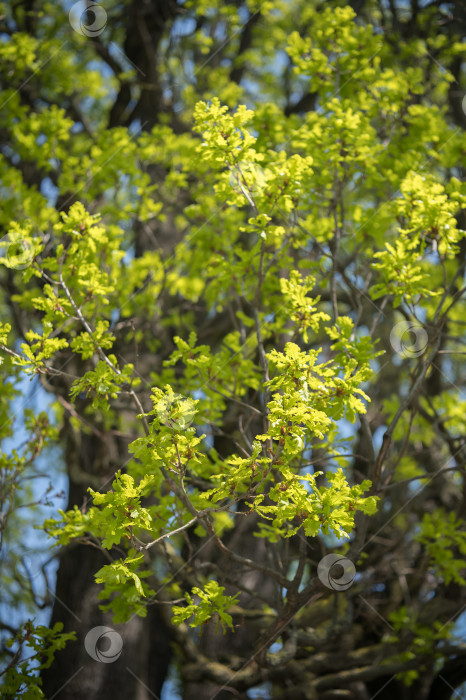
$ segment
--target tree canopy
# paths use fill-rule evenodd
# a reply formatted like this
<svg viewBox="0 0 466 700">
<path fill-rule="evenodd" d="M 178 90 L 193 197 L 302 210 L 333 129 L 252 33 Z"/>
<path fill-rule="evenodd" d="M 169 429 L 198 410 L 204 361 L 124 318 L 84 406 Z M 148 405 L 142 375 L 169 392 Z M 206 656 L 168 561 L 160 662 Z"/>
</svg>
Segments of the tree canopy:
<svg viewBox="0 0 466 700">
<path fill-rule="evenodd" d="M 0 365 L 0 546 L 2 573 L 0 696 L 7 698 L 182 698 L 385 699 L 448 700 L 466 679 L 465 649 L 460 622 L 466 603 L 466 479 L 462 366 L 464 327 L 466 97 L 463 89 L 466 15 L 462 2 L 273 0 L 157 0 L 63 4 L 29 0 L 0 4 L 0 192 Z M 60 505 L 59 482 L 66 474 L 67 502 Z M 34 551 L 39 542 L 50 552 L 40 565 Z"/>
</svg>

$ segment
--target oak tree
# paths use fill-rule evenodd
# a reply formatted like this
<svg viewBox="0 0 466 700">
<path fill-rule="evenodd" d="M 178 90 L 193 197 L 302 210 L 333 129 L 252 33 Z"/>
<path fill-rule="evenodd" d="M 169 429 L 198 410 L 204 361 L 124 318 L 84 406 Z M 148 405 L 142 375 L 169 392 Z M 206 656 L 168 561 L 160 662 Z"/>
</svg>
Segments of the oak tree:
<svg viewBox="0 0 466 700">
<path fill-rule="evenodd" d="M 3 599 L 1 694 L 7 698 L 146 698 L 175 695 L 186 699 L 268 697 L 301 700 L 345 698 L 447 699 L 466 680 L 465 649 L 458 622 L 466 602 L 466 500 L 464 408 L 461 390 L 466 195 L 463 70 L 465 15 L 462 3 L 290 0 L 76 2 L 73 6 L 30 0 L 1 4 L 0 79 L 1 293 L 0 484 Z M 27 554 L 25 511 L 32 517 L 58 568 L 56 578 Z M 67 505 L 60 510 L 53 492 L 61 469 L 68 479 Z M 51 484 L 45 495 L 32 486 L 46 468 Z M 51 610 L 49 625 L 36 622 L 39 608 Z M 28 612 L 20 625 L 7 608 Z"/>
</svg>

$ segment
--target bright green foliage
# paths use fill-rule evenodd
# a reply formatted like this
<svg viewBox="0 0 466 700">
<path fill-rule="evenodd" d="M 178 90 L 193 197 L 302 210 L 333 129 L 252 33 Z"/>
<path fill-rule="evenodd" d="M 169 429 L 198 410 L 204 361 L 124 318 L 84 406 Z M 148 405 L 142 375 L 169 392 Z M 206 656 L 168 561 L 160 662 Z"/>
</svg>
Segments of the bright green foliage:
<svg viewBox="0 0 466 700">
<path fill-rule="evenodd" d="M 370 26 L 355 26 L 354 21 L 355 13 L 351 7 L 338 7 L 336 8 L 325 8 L 321 15 L 319 22 L 314 23 L 308 37 L 304 38 L 296 32 L 291 33 L 288 51 L 294 62 L 294 70 L 299 75 L 309 76 L 311 89 L 316 90 L 324 87 L 332 95 L 334 87 L 334 69 L 336 65 L 343 84 L 356 73 L 361 81 L 373 79 L 374 73 L 369 60 L 382 50 L 379 37 L 375 36 Z"/>
<path fill-rule="evenodd" d="M 408 518 L 405 479 L 429 486 L 447 464 L 460 465 L 465 408 L 453 386 L 459 374 L 454 356 L 448 369 L 448 388 L 432 389 L 445 354 L 455 355 L 465 316 L 461 308 L 461 214 L 466 202 L 466 185 L 457 177 L 466 147 L 464 133 L 452 126 L 443 107 L 454 77 L 432 65 L 432 86 L 424 80 L 431 50 L 453 60 L 465 47 L 436 35 L 392 45 L 378 28 L 359 20 L 350 5 L 294 1 L 231 3 L 204 1 L 179 3 L 203 19 L 185 35 L 164 36 L 154 54 L 166 56 L 166 65 L 156 70 L 173 92 L 173 120 L 165 106 L 152 126 L 128 113 L 108 127 L 111 98 L 127 80 L 133 102 L 146 86 L 132 65 L 109 77 L 94 49 L 108 45 L 77 35 L 61 48 L 68 31 L 51 3 L 39 19 L 42 41 L 20 32 L 0 42 L 0 78 L 27 81 L 40 69 L 40 97 L 24 100 L 19 87 L 3 90 L 0 129 L 8 135 L 9 147 L 0 155 L 1 225 L 0 270 L 11 293 L 0 324 L 0 362 L 6 378 L 0 389 L 0 438 L 15 435 L 14 400 L 26 376 L 57 397 L 53 419 L 31 409 L 23 410 L 27 446 L 0 451 L 1 537 L 27 498 L 26 478 L 45 447 L 66 442 L 70 476 L 90 497 L 39 524 L 59 546 L 77 542 L 102 547 L 110 562 L 95 572 L 101 606 L 118 624 L 146 614 L 152 598 L 162 590 L 180 636 L 215 619 L 227 633 L 235 630 L 231 608 L 241 594 L 265 607 L 265 601 L 219 569 L 192 565 L 186 553 L 199 538 L 248 572 L 276 586 L 273 613 L 288 625 L 303 604 L 298 594 L 316 592 L 315 569 L 297 549 L 301 542 L 322 553 L 329 543 L 361 564 L 370 595 L 383 582 L 386 597 L 399 585 L 395 570 L 378 575 L 373 539 L 384 526 L 394 531 L 376 543 L 407 541 L 425 554 L 442 583 L 466 585 L 461 558 L 466 552 L 463 521 L 452 512 L 448 516 L 430 491 L 427 514 L 416 502 Z M 443 632 L 415 621 L 413 651 L 395 656 L 401 662 L 436 651 Z M 405 355 L 396 349 L 390 331 L 410 319 L 427 337 L 420 351 Z M 267 565 L 225 544 L 247 518 L 252 542 L 267 551 Z M 6 694 L 39 697 L 22 662 L 8 673 Z M 26 632 L 50 656 L 70 637 L 56 629 Z M 225 57 L 210 71 L 201 61 L 217 56 L 214 25 L 226 34 Z M 463 489 L 463 472 L 441 474 L 451 499 Z M 392 616 L 397 644 L 413 618 L 404 608 Z M 249 45 L 240 43 L 247 9 L 257 18 Z M 58 196 L 56 207 L 37 184 L 49 177 Z M 122 45 L 126 28 L 114 21 L 112 41 Z M 287 109 L 307 95 L 314 100 L 312 108 Z M 414 555 L 404 553 L 406 572 L 415 570 Z M 245 69 L 246 80 L 231 80 L 232 71 Z M 79 463 L 78 476 L 72 472 L 70 453 Z M 193 64 L 192 81 L 182 71 Z M 280 61 L 286 66 L 280 88 Z M 0 15 L 12 12 L 0 2 Z M 412 683 L 415 670 L 402 677 Z"/>
<path fill-rule="evenodd" d="M 403 198 L 394 203 L 396 214 L 405 225 L 399 229 L 399 238 L 392 244 L 386 244 L 387 251 L 374 253 L 381 260 L 373 265 L 380 271 L 384 281 L 372 287 L 372 293 L 375 299 L 387 293 L 395 295 L 394 306 L 399 306 L 402 300 L 409 302 L 415 301 L 417 296 L 434 296 L 440 293 L 431 289 L 428 270 L 422 263 L 423 256 L 429 253 L 438 254 L 443 261 L 453 257 L 458 251 L 457 243 L 465 232 L 458 229 L 454 214 L 466 201 L 461 184 L 455 177 L 446 189 L 431 176 L 427 177 L 410 172 L 401 185 Z M 446 192 L 448 188 L 450 197 Z"/>
<path fill-rule="evenodd" d="M 120 370 L 118 367 L 117 358 L 113 355 L 109 355 L 106 361 L 99 361 L 94 370 L 85 373 L 82 378 L 75 381 L 71 390 L 71 395 L 75 397 L 82 392 L 93 397 L 92 406 L 100 409 L 104 411 L 108 410 L 108 401 L 109 397 L 116 398 L 121 387 L 123 387 L 140 384 L 138 378 L 132 377 L 133 366 L 130 364 L 126 365 Z"/>
<path fill-rule="evenodd" d="M 51 629 L 42 625 L 34 626 L 33 622 L 28 620 L 22 627 L 16 636 L 7 641 L 7 646 L 15 651 L 19 659 L 22 652 L 26 652 L 26 659 L 8 668 L 0 678 L 0 692 L 5 700 L 15 700 L 19 698 L 26 700 L 35 700 L 45 697 L 40 687 L 41 683 L 38 673 L 41 669 L 48 668 L 51 664 L 57 651 L 63 648 L 67 642 L 75 639 L 75 633 L 62 633 L 63 625 L 58 622 Z"/>
<path fill-rule="evenodd" d="M 179 397 L 175 395 L 171 386 L 166 384 L 165 392 L 156 386 L 153 390 L 152 399 L 154 406 L 154 410 L 144 415 L 155 416 L 159 424 L 164 424 L 177 431 L 183 431 L 189 427 L 196 415 L 196 406 L 199 401 L 194 401 L 190 398 Z"/>
<path fill-rule="evenodd" d="M 225 634 L 225 624 L 233 630 L 232 619 L 227 611 L 236 601 L 238 594 L 234 596 L 228 596 L 224 595 L 225 588 L 218 585 L 216 581 L 213 580 L 208 582 L 203 590 L 197 587 L 192 588 L 192 595 L 186 593 L 185 596 L 187 603 L 185 607 L 175 606 L 173 608 L 174 616 L 173 621 L 178 625 L 192 617 L 194 619 L 189 623 L 191 627 L 195 627 L 200 626 L 212 618 L 217 620 L 221 625 Z M 198 596 L 198 602 L 194 602 L 193 596 Z"/>
<path fill-rule="evenodd" d="M 29 344 L 24 343 L 20 346 L 24 357 L 17 361 L 18 366 L 27 368 L 28 373 L 37 372 L 44 368 L 44 360 L 50 359 L 54 354 L 64 348 L 68 347 L 68 343 L 66 339 L 50 338 L 49 337 L 53 330 L 52 324 L 44 322 L 43 331 L 43 336 L 30 330 L 26 334 L 26 339 Z"/>
<path fill-rule="evenodd" d="M 89 489 L 91 496 L 96 507 L 91 507 L 85 514 L 76 508 L 68 513 L 60 512 L 63 518 L 62 525 L 58 527 L 54 520 L 46 521 L 44 525 L 50 535 L 58 535 L 61 543 L 66 544 L 78 531 L 83 533 L 90 529 L 103 539 L 102 543 L 105 548 L 110 549 L 116 544 L 120 543 L 123 537 L 130 539 L 133 529 L 140 529 L 151 530 L 152 517 L 149 510 L 141 505 L 141 496 L 149 492 L 149 487 L 156 477 L 149 475 L 140 480 L 139 484 L 135 486 L 134 480 L 129 474 L 122 474 L 118 472 L 110 490 L 102 494 Z"/>
<path fill-rule="evenodd" d="M 138 571 L 138 566 L 142 563 L 143 555 L 133 556 L 134 552 L 130 551 L 130 556 L 123 561 L 116 561 L 110 565 L 106 565 L 96 572 L 96 582 L 105 585 L 99 595 L 99 599 L 112 599 L 107 605 L 102 606 L 103 610 L 112 610 L 115 623 L 127 621 L 133 613 L 144 618 L 147 614 L 147 608 L 141 604 L 141 598 L 154 595 L 155 591 L 150 588 L 142 579 L 151 575 L 149 571 Z"/>
<path fill-rule="evenodd" d="M 291 270 L 289 279 L 283 278 L 280 279 L 280 288 L 285 300 L 284 309 L 291 311 L 291 318 L 301 330 L 303 340 L 307 341 L 310 334 L 307 329 L 311 328 L 313 332 L 317 332 L 321 323 L 330 320 L 330 316 L 326 313 L 321 311 L 317 311 L 316 307 L 320 300 L 320 296 L 311 297 L 307 295 L 312 291 L 315 284 L 315 278 L 308 277 L 303 281 L 300 273 L 296 270 Z"/>
<path fill-rule="evenodd" d="M 464 528 L 464 521 L 460 519 L 452 512 L 448 514 L 441 510 L 436 510 L 433 514 L 425 513 L 421 525 L 421 532 L 416 535 L 416 539 L 423 544 L 428 555 L 438 575 L 442 577 L 447 585 L 452 581 L 458 584 L 466 585 L 466 580 L 464 576 L 465 568 L 466 542 L 466 532 Z"/>
<path fill-rule="evenodd" d="M 350 488 L 341 468 L 335 473 L 328 472 L 326 476 L 330 486 L 321 490 L 317 488 L 315 479 L 319 474 L 297 477 L 285 468 L 280 470 L 285 478 L 280 484 L 268 493 L 269 498 L 278 504 L 274 506 L 266 506 L 260 505 L 264 497 L 259 495 L 251 507 L 264 517 L 273 520 L 272 524 L 284 537 L 289 537 L 297 533 L 303 525 L 306 536 L 314 537 L 320 532 L 327 535 L 333 532 L 338 538 L 348 537 L 354 526 L 354 515 L 356 510 L 360 510 L 370 515 L 376 512 L 377 497 L 361 497 L 371 484 L 370 480 Z M 293 528 L 283 528 L 284 524 L 293 520 L 298 518 L 299 524 Z M 268 537 L 272 530 L 263 528 L 259 536 Z M 298 481 L 308 482 L 308 489 Z"/>
</svg>

